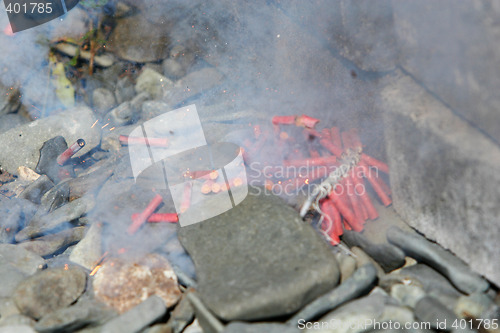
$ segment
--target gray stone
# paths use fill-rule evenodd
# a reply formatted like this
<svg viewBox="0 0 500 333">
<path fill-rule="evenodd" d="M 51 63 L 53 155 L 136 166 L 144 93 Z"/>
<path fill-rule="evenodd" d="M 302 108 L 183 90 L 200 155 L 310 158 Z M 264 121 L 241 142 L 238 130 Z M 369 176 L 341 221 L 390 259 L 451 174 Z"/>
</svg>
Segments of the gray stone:
<svg viewBox="0 0 500 333">
<path fill-rule="evenodd" d="M 318 298 L 306 306 L 286 322 L 290 325 L 297 326 L 301 320 L 310 321 L 354 299 L 367 294 L 373 287 L 377 279 L 376 270 L 374 266 L 368 264 L 355 271 L 353 275 L 339 286 L 330 292 Z"/>
<path fill-rule="evenodd" d="M 38 273 L 22 281 L 16 288 L 13 298 L 17 306 L 22 313 L 36 319 L 38 319 L 54 311 L 68 306 L 78 299 L 85 289 L 86 283 L 86 274 L 81 269 L 74 267 L 69 267 L 67 270 L 63 268 L 49 269 Z"/>
<path fill-rule="evenodd" d="M 310 328 L 304 325 L 308 321 L 300 321 L 297 327 L 302 330 L 306 327 L 306 332 L 336 333 L 345 332 L 344 327 L 353 327 L 348 332 L 362 332 L 372 327 L 368 322 L 381 318 L 384 313 L 387 297 L 380 295 L 370 295 L 350 302 L 342 306 L 320 318 L 317 322 L 318 326 L 314 326 Z M 327 328 L 321 328 L 322 323 L 334 323 L 337 324 Z M 363 322 L 363 326 L 359 324 Z"/>
<path fill-rule="evenodd" d="M 8 264 L 0 264 L 0 282 L 1 280 L 0 289 L 0 297 L 7 298 L 5 297 L 10 297 L 13 293 L 16 287 L 20 283 L 18 282 L 22 281 L 27 275 L 21 272 L 12 265 Z"/>
<path fill-rule="evenodd" d="M 167 112 L 171 110 L 170 106 L 166 103 L 161 101 L 147 101 L 142 104 L 141 120 L 146 121 Z"/>
<path fill-rule="evenodd" d="M 339 266 L 341 274 L 341 283 L 342 283 L 346 280 L 355 272 L 357 265 L 356 261 L 351 255 L 347 255 L 339 251 L 336 255 L 337 262 L 339 263 Z"/>
<path fill-rule="evenodd" d="M 489 288 L 488 282 L 468 268 L 466 264 L 449 252 L 445 250 L 435 243 L 432 243 L 416 233 L 411 233 L 405 232 L 396 227 L 388 229 L 387 236 L 389 241 L 404 250 L 406 254 L 434 268 L 446 277 L 460 290 L 466 293 L 480 292 L 485 291 Z"/>
<path fill-rule="evenodd" d="M 196 59 L 196 54 L 201 52 L 197 46 L 195 41 L 187 41 L 183 44 L 177 44 L 172 47 L 169 53 L 169 59 L 173 59 L 181 65 L 186 71 L 195 63 Z"/>
<path fill-rule="evenodd" d="M 385 135 L 394 208 L 409 224 L 432 240 L 449 249 L 469 264 L 472 269 L 484 275 L 496 284 L 500 285 L 500 271 L 491 265 L 490 258 L 500 257 L 500 248 L 497 243 L 500 236 L 500 224 L 492 223 L 500 214 L 500 208 L 495 198 L 500 197 L 500 149 L 477 130 L 459 118 L 412 79 L 400 73 L 396 76 L 388 79 L 388 84 L 381 90 L 381 103 L 378 107 L 382 110 L 385 118 Z"/>
<path fill-rule="evenodd" d="M 102 333 L 134 333 L 140 331 L 163 316 L 166 312 L 165 302 L 159 296 L 151 296 L 143 302 L 121 315 L 111 320 L 102 327 Z"/>
<path fill-rule="evenodd" d="M 11 298 L 0 298 L 0 318 L 3 318 L 18 314 L 20 313 L 14 302 Z"/>
<path fill-rule="evenodd" d="M 64 178 L 60 175 L 69 175 L 70 177 L 74 176 L 74 171 L 71 163 L 67 163 L 63 166 L 58 164 L 57 159 L 60 155 L 68 149 L 68 144 L 62 136 L 56 136 L 44 142 L 40 151 L 40 157 L 36 167 L 35 172 L 41 175 L 46 175 L 53 183 L 58 183 Z"/>
<path fill-rule="evenodd" d="M 7 244 L 0 244 L 0 265 L 9 264 L 13 266 L 18 270 L 23 273 L 27 275 L 31 275 L 42 269 L 45 265 L 43 258 L 17 245 Z"/>
<path fill-rule="evenodd" d="M 190 300 L 195 313 L 196 317 L 199 322 L 205 333 L 220 333 L 224 330 L 224 326 L 210 311 L 203 303 L 195 292 L 191 292 L 185 296 Z"/>
<path fill-rule="evenodd" d="M 194 317 L 194 310 L 189 299 L 185 296 L 192 291 L 192 289 L 185 292 L 183 296 L 175 308 L 171 313 L 168 322 L 164 325 L 165 329 L 170 328 L 172 333 L 181 333 L 185 329 L 187 325 L 193 321 Z"/>
<path fill-rule="evenodd" d="M 115 97 L 113 93 L 107 89 L 103 88 L 98 88 L 93 91 L 92 96 L 92 104 L 95 111 L 99 114 L 104 114 L 116 105 L 116 101 Z"/>
<path fill-rule="evenodd" d="M 446 322 L 446 329 L 451 331 L 453 322 L 458 319 L 453 312 L 441 303 L 436 299 L 430 296 L 426 296 L 419 301 L 416 305 L 414 310 L 415 316 L 419 321 L 424 322 L 429 322 L 434 329 L 439 328 L 436 326 L 436 322 L 442 323 Z M 442 329 L 445 327 L 438 327 Z"/>
<path fill-rule="evenodd" d="M 193 323 L 186 328 L 183 333 L 204 333 L 197 319 L 195 319 Z"/>
<path fill-rule="evenodd" d="M 150 68 L 146 67 L 142 71 L 136 81 L 135 89 L 137 93 L 145 92 L 149 94 L 153 98 L 158 98 L 162 96 L 165 90 L 172 88 L 173 82 L 161 74 Z"/>
<path fill-rule="evenodd" d="M 0 134 L 7 131 L 11 129 L 22 125 L 29 122 L 27 119 L 18 114 L 3 114 L 5 115 L 0 115 Z"/>
<path fill-rule="evenodd" d="M 407 306 L 411 308 L 414 308 L 420 299 L 426 296 L 425 292 L 420 286 L 414 285 L 396 284 L 392 286 L 390 291 L 390 295 L 394 298 L 398 300 L 402 305 Z"/>
<path fill-rule="evenodd" d="M 130 102 L 130 103 L 132 107 L 135 112 L 138 112 L 142 110 L 142 106 L 146 101 L 151 99 L 152 97 L 148 92 L 144 91 L 136 95 Z"/>
<path fill-rule="evenodd" d="M 19 166 L 25 166 L 34 170 L 40 157 L 40 150 L 44 142 L 58 135 L 63 136 L 68 143 L 72 143 L 81 138 L 85 140 L 86 146 L 74 156 L 80 156 L 86 153 L 99 144 L 101 135 L 99 127 L 90 128 L 96 120 L 91 110 L 85 107 L 78 107 L 68 111 L 52 116 L 36 120 L 30 123 L 10 130 L 4 133 L 0 134 L 0 140 L 3 144 L 0 150 L 0 168 L 7 171 L 12 174 L 17 174 L 17 170 Z"/>
<path fill-rule="evenodd" d="M 135 95 L 135 90 L 133 82 L 128 77 L 124 77 L 120 79 L 118 79 L 114 93 L 118 104 L 131 100 Z"/>
<path fill-rule="evenodd" d="M 24 325 L 32 327 L 35 325 L 35 321 L 31 318 L 23 315 L 18 314 L 3 318 L 0 319 L 0 327 L 9 326 L 13 326 Z"/>
<path fill-rule="evenodd" d="M 133 115 L 134 111 L 129 101 L 126 101 L 121 104 L 112 110 L 105 116 L 109 121 L 112 126 L 123 126 L 129 124 L 133 121 Z"/>
<path fill-rule="evenodd" d="M 415 322 L 415 317 L 413 311 L 406 307 L 391 305 L 387 305 L 384 307 L 384 311 L 381 317 L 377 319 L 380 329 L 378 331 L 384 332 L 388 332 L 389 330 L 383 328 L 385 323 L 387 326 L 385 327 L 393 327 L 393 332 L 402 332 L 415 333 L 426 332 L 431 333 L 435 331 L 425 328 L 423 322 Z M 395 328 L 398 323 L 401 328 L 397 329 Z M 406 328 L 405 325 L 410 325 L 410 328 Z M 378 328 L 377 325 L 373 325 L 374 328 Z M 391 323 L 391 326 L 387 325 Z"/>
<path fill-rule="evenodd" d="M 163 61 L 162 66 L 163 70 L 163 74 L 167 77 L 173 80 L 176 80 L 186 75 L 187 71 L 187 69 L 180 64 L 176 59 L 168 58 Z"/>
<path fill-rule="evenodd" d="M 404 4 L 398 1 L 392 1 L 395 27 L 400 53 L 400 65 L 414 77 L 440 98 L 456 112 L 492 137 L 496 142 L 500 142 L 500 116 L 497 111 L 500 98 L 497 92 L 500 85 L 500 76 L 497 64 L 500 59 L 500 51 L 496 46 L 500 39 L 500 28 L 497 21 L 500 14 L 500 8 L 497 3 L 475 0 L 458 4 L 451 0 L 436 2 L 430 0 L 418 1 L 414 0 Z"/>
<path fill-rule="evenodd" d="M 28 200 L 16 198 L 7 199 L 0 200 L 0 243 L 13 243 L 15 235 L 20 229 L 24 227 L 27 222 L 31 220 L 37 210 L 37 206 Z"/>
<path fill-rule="evenodd" d="M 0 333 L 36 333 L 36 331 L 31 327 L 27 325 L 11 325 L 13 326 L 8 326 L 0 327 Z"/>
<path fill-rule="evenodd" d="M 466 317 L 479 318 L 484 319 L 483 314 L 489 309 L 495 306 L 494 302 L 490 298 L 484 294 L 480 293 L 477 293 L 466 296 L 460 296 L 455 306 L 454 311 L 457 316 L 461 318 Z"/>
<path fill-rule="evenodd" d="M 154 24 L 150 23 L 144 15 L 135 15 L 122 18 L 117 21 L 117 25 L 110 37 L 107 46 L 114 50 L 115 54 L 122 59 L 134 62 L 153 62 L 167 57 L 169 44 L 168 32 L 171 21 L 163 20 L 163 22 Z"/>
<path fill-rule="evenodd" d="M 34 253 L 44 257 L 61 252 L 69 246 L 79 241 L 84 237 L 85 233 L 85 227 L 76 227 L 62 231 L 55 234 L 51 234 L 18 244 L 17 246 L 21 247 Z"/>
<path fill-rule="evenodd" d="M 118 156 L 114 155 L 110 155 L 110 157 L 102 160 L 85 169 L 78 170 L 76 178 L 66 180 L 66 182 L 69 188 L 71 199 L 74 200 L 97 195 L 99 191 L 108 178 L 112 175 L 117 164 L 116 160 Z M 91 205 L 89 209 L 91 209 Z"/>
<path fill-rule="evenodd" d="M 440 294 L 448 297 L 449 298 L 458 298 L 461 294 L 444 276 L 440 274 L 435 270 L 428 266 L 424 264 L 417 264 L 412 266 L 406 267 L 401 270 L 401 275 L 410 279 L 416 279 L 422 286 L 427 293 L 432 295 L 437 298 L 435 294 Z"/>
<path fill-rule="evenodd" d="M 366 237 L 362 233 L 346 230 L 341 239 L 350 247 L 356 246 L 361 248 L 364 252 L 374 259 L 383 268 L 386 273 L 401 267 L 405 264 L 405 254 L 401 249 L 389 244 L 374 244 Z"/>
<path fill-rule="evenodd" d="M 34 327 L 39 332 L 47 333 L 52 332 L 72 332 L 86 326 L 99 323 L 103 319 L 109 317 L 109 310 L 105 309 L 103 305 L 95 301 L 84 300 L 80 299 L 76 304 L 66 308 L 59 309 L 44 316 L 38 321 Z"/>
<path fill-rule="evenodd" d="M 69 259 L 73 262 L 82 266 L 90 270 L 92 270 L 98 262 L 102 256 L 103 251 L 102 250 L 101 225 L 98 223 L 93 223 L 88 229 L 86 233 L 84 238 L 74 247 L 70 255 Z"/>
<path fill-rule="evenodd" d="M 280 6 L 299 26 L 305 27 L 313 33 L 315 38 L 322 39 L 337 53 L 349 60 L 362 70 L 367 71 L 387 71 L 396 67 L 398 59 L 398 46 L 396 42 L 392 12 L 392 4 L 390 0 L 381 1 L 376 4 L 370 1 L 348 1 L 344 0 L 330 1 L 318 1 L 314 7 L 309 6 L 304 1 L 293 1 L 285 6 Z"/>
<path fill-rule="evenodd" d="M 26 199 L 36 204 L 40 204 L 42 196 L 54 186 L 54 183 L 46 175 L 42 175 L 26 188 L 18 197 L 24 199 Z"/>
<path fill-rule="evenodd" d="M 19 109 L 20 105 L 20 100 L 19 96 L 21 95 L 17 87 L 9 87 L 5 86 L 0 82 L 0 118 L 5 114 L 15 112 Z"/>
<path fill-rule="evenodd" d="M 286 206 L 282 200 L 272 195 L 268 196 L 259 188 L 260 192 L 252 192 L 236 207 L 218 216 L 197 224 L 184 227 L 179 230 L 179 238 L 195 263 L 198 280 L 198 288 L 202 301 L 219 317 L 225 320 L 241 320 L 270 318 L 292 313 L 308 302 L 333 288 L 339 281 L 339 271 L 335 258 L 326 244 L 309 225 L 303 223 L 293 209 Z"/>
<path fill-rule="evenodd" d="M 65 223 L 76 219 L 87 213 L 95 207 L 95 199 L 92 195 L 88 195 L 75 200 L 74 200 L 44 216 L 33 218 L 28 226 L 19 232 L 16 236 L 16 241 L 19 242 L 53 230 L 61 226 Z"/>
<path fill-rule="evenodd" d="M 176 82 L 172 89 L 164 90 L 163 99 L 165 101 L 170 105 L 175 106 L 189 98 L 210 90 L 220 85 L 223 81 L 224 76 L 216 68 L 204 68 L 200 70 L 190 73 L 180 80 Z"/>
<path fill-rule="evenodd" d="M 69 198 L 70 190 L 66 183 L 60 183 L 44 194 L 41 199 L 41 203 L 34 217 L 34 218 L 38 218 L 50 212 L 59 208 L 69 202 Z"/>
<path fill-rule="evenodd" d="M 381 267 L 376 261 L 369 256 L 361 249 L 357 247 L 352 247 L 351 251 L 357 263 L 357 267 L 361 267 L 365 265 L 369 264 L 373 265 L 376 269 L 378 278 L 382 279 L 385 274 L 384 270 Z"/>
<path fill-rule="evenodd" d="M 297 333 L 301 331 L 294 327 L 287 326 L 279 323 L 258 323 L 250 324 L 252 323 L 234 322 L 230 322 L 226 327 L 222 333 Z"/>
</svg>

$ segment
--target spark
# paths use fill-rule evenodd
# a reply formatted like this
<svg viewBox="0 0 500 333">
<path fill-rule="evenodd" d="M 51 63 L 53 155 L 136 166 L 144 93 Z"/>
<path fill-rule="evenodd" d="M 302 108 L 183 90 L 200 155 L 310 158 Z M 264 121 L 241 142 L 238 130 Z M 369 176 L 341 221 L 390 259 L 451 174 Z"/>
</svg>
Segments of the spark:
<svg viewBox="0 0 500 333">
<path fill-rule="evenodd" d="M 89 275 L 92 276 L 94 276 L 102 265 L 97 265 L 92 271 Z"/>
<path fill-rule="evenodd" d="M 96 120 L 91 127 L 91 128 L 95 128 L 93 127 L 97 124 L 99 120 Z"/>
<path fill-rule="evenodd" d="M 109 123 L 106 123 L 105 125 L 100 128 L 103 129 L 109 125 Z"/>
</svg>

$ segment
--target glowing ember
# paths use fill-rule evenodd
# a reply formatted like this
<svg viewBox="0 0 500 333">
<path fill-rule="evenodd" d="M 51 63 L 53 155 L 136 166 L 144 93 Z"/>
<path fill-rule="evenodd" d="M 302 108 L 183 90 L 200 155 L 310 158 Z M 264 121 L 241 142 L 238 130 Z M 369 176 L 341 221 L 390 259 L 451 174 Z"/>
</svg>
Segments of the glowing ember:
<svg viewBox="0 0 500 333">
<path fill-rule="evenodd" d="M 97 265 L 92 271 L 89 275 L 92 276 L 94 276 L 102 266 L 103 265 Z"/>
</svg>

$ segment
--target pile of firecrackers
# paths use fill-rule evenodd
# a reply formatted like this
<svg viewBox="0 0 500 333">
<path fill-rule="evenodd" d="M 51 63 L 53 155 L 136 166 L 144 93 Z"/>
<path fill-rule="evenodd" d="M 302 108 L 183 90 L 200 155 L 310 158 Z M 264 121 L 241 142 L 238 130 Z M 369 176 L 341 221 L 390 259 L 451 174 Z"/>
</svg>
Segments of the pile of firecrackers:
<svg viewBox="0 0 500 333">
<path fill-rule="evenodd" d="M 356 129 L 341 132 L 337 127 L 324 128 L 320 131 L 316 129 L 319 119 L 303 115 L 301 116 L 276 116 L 272 118 L 272 130 L 264 131 L 259 125 L 253 126 L 254 138 L 243 141 L 243 156 L 247 166 L 263 156 L 262 149 L 272 148 L 274 161 L 263 164 L 261 169 L 265 170 L 263 184 L 267 189 L 271 189 L 277 184 L 297 191 L 306 185 L 311 190 L 299 213 L 303 218 L 311 209 L 320 215 L 320 230 L 332 245 L 338 245 L 344 230 L 362 231 L 366 221 L 376 219 L 378 214 L 367 192 L 368 183 L 385 207 L 391 204 L 391 191 L 378 172 L 389 173 L 388 165 L 372 157 L 363 152 L 363 147 Z M 128 233 L 132 235 L 146 222 L 178 222 L 178 216 L 174 213 L 161 214 L 155 212 L 164 200 L 160 195 L 156 195 L 143 212 L 133 215 Z M 231 179 L 231 184 L 217 181 L 219 177 L 217 171 L 187 171 L 183 176 L 189 179 L 202 179 L 204 182 L 201 188 L 202 193 L 208 195 L 228 190 L 228 186 L 242 186 L 244 181 L 240 178 Z M 122 136 L 119 140 L 124 144 L 151 144 L 167 147 L 168 143 L 158 139 L 135 139 Z M 192 188 L 187 181 L 184 191 L 180 214 L 189 208 Z M 273 171 L 286 169 L 287 173 Z"/>
<path fill-rule="evenodd" d="M 389 173 L 388 165 L 364 153 L 362 144 L 356 129 L 342 132 L 336 127 L 324 128 L 320 131 L 315 128 L 320 120 L 303 114 L 302 116 L 276 116 L 272 118 L 273 133 L 262 131 L 259 126 L 254 126 L 254 140 L 248 140 L 243 144 L 245 148 L 244 158 L 247 165 L 259 157 L 259 152 L 265 147 L 273 147 L 277 150 L 278 160 L 262 168 L 266 177 L 264 181 L 266 188 L 271 189 L 277 184 L 285 188 L 298 190 L 307 184 L 309 195 L 300 212 L 302 218 L 312 209 L 320 214 L 320 230 L 333 246 L 339 243 L 344 230 L 362 231 L 366 221 L 376 219 L 378 214 L 368 194 L 366 185 L 369 184 L 385 207 L 391 204 L 391 191 L 378 172 Z"/>
</svg>

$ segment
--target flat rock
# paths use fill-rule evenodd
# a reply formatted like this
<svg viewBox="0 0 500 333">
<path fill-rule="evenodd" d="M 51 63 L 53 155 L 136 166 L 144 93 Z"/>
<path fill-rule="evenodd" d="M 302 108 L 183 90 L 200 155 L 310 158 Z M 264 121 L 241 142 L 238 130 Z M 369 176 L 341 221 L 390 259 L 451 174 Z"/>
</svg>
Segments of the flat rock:
<svg viewBox="0 0 500 333">
<path fill-rule="evenodd" d="M 168 37 L 168 24 L 171 24 L 165 20 L 161 23 L 151 23 L 142 15 L 134 15 L 117 20 L 117 25 L 110 37 L 106 47 L 114 51 L 117 56 L 125 60 L 135 62 L 152 62 L 163 59 L 168 57 L 169 38 Z"/>
<path fill-rule="evenodd" d="M 19 232 L 16 236 L 16 240 L 19 242 L 41 234 L 43 234 L 56 228 L 67 222 L 71 221 L 80 217 L 91 210 L 95 205 L 95 198 L 91 195 L 89 195 L 75 200 L 53 211 L 46 215 L 32 219 L 27 227 Z"/>
<path fill-rule="evenodd" d="M 61 252 L 71 245 L 79 241 L 84 237 L 85 233 L 85 226 L 80 226 L 64 230 L 55 234 L 51 234 L 18 244 L 18 246 L 23 247 L 23 248 L 41 256 L 44 257 Z"/>
<path fill-rule="evenodd" d="M 22 281 L 27 275 L 21 272 L 13 266 L 9 264 L 0 264 L 0 282 L 1 280 L 0 289 L 0 297 L 10 297 L 21 280 Z"/>
<path fill-rule="evenodd" d="M 469 267 L 460 259 L 436 244 L 429 241 L 425 238 L 415 233 L 405 232 L 398 228 L 394 227 L 388 230 L 387 235 L 389 241 L 404 250 L 406 254 L 434 268 L 449 279 L 453 284 L 457 288 L 463 292 L 469 293 L 486 291 L 489 287 L 489 283 L 476 273 L 471 271 Z"/>
<path fill-rule="evenodd" d="M 303 331 L 304 327 L 306 332 L 314 332 L 329 333 L 333 332 L 337 333 L 344 332 L 363 332 L 371 328 L 369 324 L 364 325 L 370 320 L 372 321 L 381 317 L 384 313 L 384 309 L 387 297 L 382 295 L 370 295 L 350 302 L 342 306 L 320 318 L 317 323 L 313 323 L 305 321 L 300 321 L 297 327 Z M 325 322 L 332 325 L 325 327 L 320 326 Z M 344 327 L 349 327 L 352 325 L 353 329 L 347 330 Z M 359 324 L 363 322 L 363 326 Z"/>
<path fill-rule="evenodd" d="M 402 276 L 407 276 L 420 282 L 425 291 L 429 294 L 433 294 L 437 293 L 447 295 L 450 297 L 456 298 L 460 296 L 461 294 L 445 277 L 438 272 L 432 268 L 424 264 L 417 264 L 407 267 L 403 268 L 400 272 Z"/>
<path fill-rule="evenodd" d="M 92 96 L 92 103 L 94 108 L 99 114 L 103 114 L 115 106 L 116 102 L 115 96 L 110 90 L 103 88 L 98 88 L 93 91 Z"/>
<path fill-rule="evenodd" d="M 152 296 L 120 316 L 113 319 L 103 326 L 101 332 L 106 333 L 134 333 L 140 331 L 163 316 L 166 312 L 165 302 L 159 296 Z"/>
<path fill-rule="evenodd" d="M 453 312 L 447 308 L 436 299 L 430 296 L 426 296 L 421 299 L 415 306 L 415 316 L 419 321 L 424 322 L 429 322 L 434 329 L 439 328 L 436 326 L 436 322 L 442 323 L 446 323 L 446 329 L 451 331 L 453 322 L 458 319 Z M 444 327 L 439 327 L 440 328 L 444 330 Z"/>
<path fill-rule="evenodd" d="M 151 97 L 156 98 L 162 96 L 164 90 L 171 88 L 173 85 L 172 81 L 156 71 L 148 67 L 145 67 L 137 79 L 135 89 L 137 93 L 147 92 Z"/>
<path fill-rule="evenodd" d="M 181 228 L 178 233 L 181 242 L 193 259 L 198 279 L 198 290 L 202 300 L 212 312 L 224 320 L 246 320 L 270 318 L 295 312 L 305 304 L 335 287 L 339 280 L 340 275 L 336 260 L 326 244 L 309 225 L 303 223 L 296 212 L 277 197 L 265 195 L 261 193 L 250 193 L 244 201 L 234 208 L 220 215 L 202 222 Z"/>
<path fill-rule="evenodd" d="M 44 259 L 40 256 L 33 253 L 17 245 L 7 244 L 0 244 L 0 265 L 7 263 L 11 264 L 18 270 L 27 275 L 31 275 L 42 269 L 45 264 Z"/>
<path fill-rule="evenodd" d="M 13 243 L 15 234 L 27 224 L 34 215 L 37 209 L 37 206 L 28 200 L 17 198 L 4 199 L 0 200 L 0 243 Z"/>
<path fill-rule="evenodd" d="M 102 256 L 103 251 L 102 250 L 101 225 L 98 223 L 93 223 L 86 232 L 85 236 L 73 249 L 70 255 L 69 259 L 73 262 L 82 266 L 90 270 L 92 270 L 98 262 Z"/>
<path fill-rule="evenodd" d="M 8 326 L 0 327 L 0 333 L 36 333 L 36 331 L 31 327 L 27 325 L 10 325 Z"/>
<path fill-rule="evenodd" d="M 25 199 L 37 204 L 41 204 L 41 197 L 55 185 L 45 174 L 39 177 L 28 186 L 18 197 Z"/>
<path fill-rule="evenodd" d="M 373 287 L 377 279 L 377 273 L 375 267 L 372 265 L 368 264 L 355 271 L 353 275 L 333 290 L 310 303 L 286 322 L 293 326 L 297 326 L 301 320 L 309 321 L 318 317 L 336 308 L 341 305 L 361 296 L 366 295 Z"/>
<path fill-rule="evenodd" d="M 0 115 L 0 133 L 6 132 L 7 131 L 11 129 L 22 125 L 28 122 L 28 120 L 20 115 L 18 114 L 6 114 L 4 115 Z"/>
<path fill-rule="evenodd" d="M 69 267 L 68 269 L 60 268 L 48 269 L 38 273 L 22 281 L 17 287 L 13 295 L 13 298 L 17 306 L 22 313 L 36 319 L 38 319 L 54 311 L 68 306 L 78 299 L 85 289 L 86 285 L 86 275 L 84 271 L 76 267 Z"/>
<path fill-rule="evenodd" d="M 363 251 L 375 260 L 383 268 L 386 273 L 401 267 L 405 264 L 405 255 L 403 251 L 394 245 L 388 244 L 376 244 L 371 241 L 361 233 L 347 230 L 343 233 L 342 240 L 345 242 L 351 247 L 356 246 L 360 247 Z"/>
<path fill-rule="evenodd" d="M 0 119 L 4 114 L 8 114 L 14 112 L 20 107 L 20 102 L 19 97 L 20 93 L 17 87 L 10 87 L 4 86 L 0 81 Z"/>
<path fill-rule="evenodd" d="M 84 300 L 86 301 L 79 300 L 76 304 L 69 307 L 60 309 L 48 314 L 43 317 L 36 323 L 35 328 L 39 332 L 47 333 L 52 332 L 71 332 L 88 325 L 100 322 L 101 320 L 109 315 L 109 311 L 105 309 L 103 304 L 96 301 Z"/>
<path fill-rule="evenodd" d="M 32 327 L 35 325 L 35 320 L 29 317 L 19 314 L 14 314 L 16 315 L 9 316 L 1 319 L 0 322 L 0 326 L 9 326 L 26 325 Z"/>
<path fill-rule="evenodd" d="M 12 129 L 4 133 L 0 134 L 0 142 L 2 142 L 2 149 L 0 149 L 0 168 L 12 174 L 17 175 L 17 169 L 21 166 L 25 166 L 34 170 L 40 157 L 40 150 L 44 142 L 54 137 L 59 135 L 63 136 L 68 144 L 72 144 L 81 138 L 85 140 L 86 146 L 74 156 L 80 156 L 88 152 L 100 143 L 101 132 L 98 126 L 92 128 L 92 125 L 96 120 L 92 111 L 86 107 L 77 107 L 68 111 L 52 116 L 36 120 L 27 124 Z"/>
</svg>

